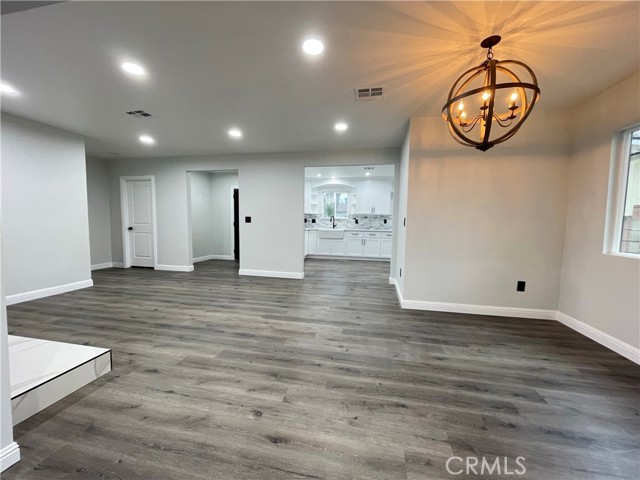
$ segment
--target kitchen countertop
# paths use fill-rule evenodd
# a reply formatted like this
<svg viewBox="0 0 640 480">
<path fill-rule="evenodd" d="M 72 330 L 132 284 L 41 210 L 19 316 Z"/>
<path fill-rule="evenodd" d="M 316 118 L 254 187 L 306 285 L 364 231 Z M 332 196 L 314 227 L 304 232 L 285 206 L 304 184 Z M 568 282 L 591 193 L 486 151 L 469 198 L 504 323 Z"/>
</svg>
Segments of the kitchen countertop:
<svg viewBox="0 0 640 480">
<path fill-rule="evenodd" d="M 392 233 L 392 229 L 361 228 L 338 228 L 334 229 L 328 228 L 313 227 L 309 227 L 305 226 L 304 229 L 308 231 L 333 230 L 343 231 L 358 232 L 375 232 L 388 233 Z"/>
</svg>

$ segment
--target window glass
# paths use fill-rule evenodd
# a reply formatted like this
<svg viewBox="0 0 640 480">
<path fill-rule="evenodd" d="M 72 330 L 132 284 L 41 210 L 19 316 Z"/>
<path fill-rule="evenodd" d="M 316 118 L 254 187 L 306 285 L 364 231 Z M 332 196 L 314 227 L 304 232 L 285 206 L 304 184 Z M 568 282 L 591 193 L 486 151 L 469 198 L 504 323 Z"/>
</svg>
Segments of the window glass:
<svg viewBox="0 0 640 480">
<path fill-rule="evenodd" d="M 348 218 L 349 193 L 331 192 L 324 192 L 323 215 L 326 219 L 332 216 L 336 218 Z"/>
<path fill-rule="evenodd" d="M 636 254 L 640 254 L 640 130 L 632 131 L 629 137 L 629 154 L 627 167 L 626 184 L 622 186 L 625 189 L 624 206 L 622 222 L 622 230 L 620 240 L 620 253 Z"/>
</svg>

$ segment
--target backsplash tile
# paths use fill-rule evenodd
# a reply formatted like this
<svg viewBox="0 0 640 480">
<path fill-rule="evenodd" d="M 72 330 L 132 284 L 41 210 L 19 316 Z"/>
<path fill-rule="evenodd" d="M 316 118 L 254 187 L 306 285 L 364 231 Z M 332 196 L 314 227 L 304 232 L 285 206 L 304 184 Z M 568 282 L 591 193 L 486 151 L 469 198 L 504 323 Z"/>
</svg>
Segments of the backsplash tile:
<svg viewBox="0 0 640 480">
<path fill-rule="evenodd" d="M 392 215 L 363 215 L 352 215 L 347 219 L 336 219 L 337 228 L 346 229 L 351 229 L 392 230 Z M 304 218 L 306 221 L 304 224 L 305 228 L 332 228 L 331 219 L 322 218 L 319 214 L 305 214 Z M 317 222 L 312 223 L 313 219 Z M 387 223 L 383 223 L 386 219 Z"/>
</svg>

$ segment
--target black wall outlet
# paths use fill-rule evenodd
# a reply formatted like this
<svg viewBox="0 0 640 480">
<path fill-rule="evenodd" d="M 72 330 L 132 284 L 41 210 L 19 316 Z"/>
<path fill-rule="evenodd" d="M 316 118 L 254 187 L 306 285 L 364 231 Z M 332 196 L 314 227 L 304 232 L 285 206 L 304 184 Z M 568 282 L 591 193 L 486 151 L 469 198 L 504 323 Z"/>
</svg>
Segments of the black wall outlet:
<svg viewBox="0 0 640 480">
<path fill-rule="evenodd" d="M 316 223 L 316 219 L 315 218 L 311 220 L 311 223 L 315 224 Z"/>
<path fill-rule="evenodd" d="M 385 224 L 387 224 L 387 219 L 384 219 L 383 222 Z"/>
<path fill-rule="evenodd" d="M 525 291 L 525 287 L 526 283 L 525 281 L 518 281 L 517 284 L 517 291 L 519 292 L 523 292 Z"/>
<path fill-rule="evenodd" d="M 251 223 L 252 220 L 250 216 L 245 216 L 245 223 Z"/>
</svg>

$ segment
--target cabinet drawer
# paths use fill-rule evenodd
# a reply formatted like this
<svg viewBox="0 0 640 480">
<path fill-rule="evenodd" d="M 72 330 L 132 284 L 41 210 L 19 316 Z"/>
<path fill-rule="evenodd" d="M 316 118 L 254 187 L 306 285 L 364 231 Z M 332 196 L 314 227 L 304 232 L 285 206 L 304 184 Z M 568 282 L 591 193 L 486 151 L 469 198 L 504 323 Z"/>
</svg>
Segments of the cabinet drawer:
<svg viewBox="0 0 640 480">
<path fill-rule="evenodd" d="M 391 233 L 385 233 L 381 235 L 383 236 L 381 237 L 386 238 L 392 238 L 393 234 Z"/>
<path fill-rule="evenodd" d="M 380 238 L 380 233 L 367 232 L 366 234 L 365 232 L 365 237 L 368 238 Z"/>
<path fill-rule="evenodd" d="M 363 235 L 363 233 L 361 232 L 345 232 L 347 237 L 352 238 L 361 238 Z"/>
</svg>

